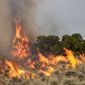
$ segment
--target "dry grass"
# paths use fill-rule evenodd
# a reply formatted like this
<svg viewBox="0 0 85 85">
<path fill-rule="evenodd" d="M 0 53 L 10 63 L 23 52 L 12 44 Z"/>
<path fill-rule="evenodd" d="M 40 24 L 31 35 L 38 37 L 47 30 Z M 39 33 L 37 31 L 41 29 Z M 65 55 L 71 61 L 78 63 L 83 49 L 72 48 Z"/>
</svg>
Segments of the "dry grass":
<svg viewBox="0 0 85 85">
<path fill-rule="evenodd" d="M 70 69 L 61 71 L 63 70 L 59 70 L 52 74 L 52 76 L 48 77 L 43 76 L 38 78 L 33 79 L 29 78 L 31 79 L 20 78 L 22 79 L 16 78 L 12 78 L 8 79 L 6 76 L 5 78 L 6 74 L 4 74 L 0 73 L 0 85 L 85 85 L 85 64 L 79 66 L 75 69 Z M 0 59 L 3 60 L 1 58 L 4 58 L 2 57 L 0 57 Z M 1 54 L 0 56 L 2 56 Z"/>
<path fill-rule="evenodd" d="M 54 73 L 53 74 L 51 77 L 47 78 L 46 77 L 44 78 L 31 79 L 27 79 L 21 78 L 23 79 L 14 78 L 8 79 L 2 75 L 0 75 L 0 85 L 85 85 L 85 65 L 83 65 L 79 66 L 77 69 L 73 69 L 69 70 L 71 69 L 64 71 L 58 71 Z"/>
</svg>

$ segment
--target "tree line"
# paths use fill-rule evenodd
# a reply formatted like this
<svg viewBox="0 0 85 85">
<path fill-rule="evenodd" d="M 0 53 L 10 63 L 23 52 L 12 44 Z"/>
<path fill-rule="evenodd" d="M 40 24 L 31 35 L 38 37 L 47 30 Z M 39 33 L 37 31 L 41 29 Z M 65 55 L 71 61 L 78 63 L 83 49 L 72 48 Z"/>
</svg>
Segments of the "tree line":
<svg viewBox="0 0 85 85">
<path fill-rule="evenodd" d="M 80 55 L 78 54 L 82 53 L 80 54 L 85 53 L 85 41 L 81 35 L 78 33 L 77 33 L 70 35 L 66 35 L 62 36 L 62 37 L 60 40 L 59 36 L 52 35 L 46 36 L 38 36 L 37 39 L 36 43 L 33 45 L 37 46 L 35 47 L 39 49 L 39 51 L 45 54 L 53 53 L 58 55 L 59 54 L 63 54 L 64 52 L 64 48 L 66 48 L 73 51 L 76 55 Z"/>
</svg>

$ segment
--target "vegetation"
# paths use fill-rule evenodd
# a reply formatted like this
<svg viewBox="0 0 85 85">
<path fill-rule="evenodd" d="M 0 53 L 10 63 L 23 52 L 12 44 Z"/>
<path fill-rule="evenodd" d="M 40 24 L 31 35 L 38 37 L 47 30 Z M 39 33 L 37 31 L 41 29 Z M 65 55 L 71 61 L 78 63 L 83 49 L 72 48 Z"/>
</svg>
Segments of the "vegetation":
<svg viewBox="0 0 85 85">
<path fill-rule="evenodd" d="M 37 46 L 42 53 L 46 54 L 51 53 L 58 54 L 62 54 L 63 52 L 63 48 L 67 48 L 71 50 L 77 55 L 81 53 L 85 53 L 85 41 L 82 36 L 78 33 L 74 33 L 76 34 L 72 34 L 70 37 L 70 35 L 66 35 L 62 36 L 62 39 L 61 39 L 57 36 L 52 35 L 48 36 L 38 36 L 37 39 L 37 43 L 36 41 Z"/>
<path fill-rule="evenodd" d="M 78 67 L 74 69 L 64 69 L 64 68 L 60 70 L 59 68 L 57 71 L 53 72 L 52 76 L 48 77 L 45 77 L 41 75 L 39 75 L 39 78 L 33 78 L 35 79 L 29 78 L 31 79 L 22 78 L 18 78 L 12 77 L 10 79 L 8 75 L 9 69 L 5 68 L 7 67 L 3 65 L 5 65 L 4 62 L 0 65 L 0 67 L 0 85 L 85 85 L 85 65 L 83 64 Z M 34 59 L 36 58 L 35 51 L 37 48 L 43 53 L 46 55 L 50 53 L 58 54 L 62 54 L 64 53 L 63 50 L 64 52 L 63 48 L 67 48 L 71 50 L 76 54 L 74 55 L 77 55 L 81 53 L 85 53 L 85 41 L 81 35 L 77 33 L 76 34 L 70 35 L 64 35 L 61 40 L 58 36 L 51 35 L 49 36 L 39 36 L 38 35 L 37 40 L 36 42 L 31 44 L 31 49 L 34 54 L 33 54 L 32 58 Z M 7 57 L 4 57 L 4 56 L 0 54 L 0 62 L 5 61 L 3 60 Z M 6 70 L 3 73 L 3 70 L 1 70 L 2 69 Z M 36 68 L 37 70 L 38 66 L 38 64 Z"/>
<path fill-rule="evenodd" d="M 61 71 L 63 70 L 59 70 L 53 74 L 53 75 L 48 78 L 43 79 L 39 78 L 41 77 L 33 79 L 29 78 L 31 79 L 19 78 L 9 78 L 8 80 L 7 76 L 6 76 L 2 74 L 0 74 L 0 85 L 85 85 L 85 65 L 80 65 L 79 67 L 74 70 L 74 69 L 65 70 Z"/>
<path fill-rule="evenodd" d="M 61 53 L 62 49 L 62 42 L 61 44 L 60 40 L 58 36 L 41 36 L 37 37 L 37 46 L 42 53 L 47 53 L 47 54 L 52 52 L 53 53 L 59 53 L 57 54 Z"/>
</svg>

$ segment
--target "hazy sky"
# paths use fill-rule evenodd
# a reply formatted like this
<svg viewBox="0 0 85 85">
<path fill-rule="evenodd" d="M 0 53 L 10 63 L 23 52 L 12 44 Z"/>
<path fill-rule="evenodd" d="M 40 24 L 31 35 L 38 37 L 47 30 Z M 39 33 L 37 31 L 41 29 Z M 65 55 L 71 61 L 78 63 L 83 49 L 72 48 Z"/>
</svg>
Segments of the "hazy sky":
<svg viewBox="0 0 85 85">
<path fill-rule="evenodd" d="M 78 33 L 77 32 L 82 34 L 85 38 L 85 0 L 41 0 L 38 6 L 37 15 L 37 22 L 39 23 L 39 27 L 42 29 L 39 29 L 39 33 L 46 34 L 58 34 L 62 35 L 66 33 L 70 34 L 74 33 Z"/>
</svg>

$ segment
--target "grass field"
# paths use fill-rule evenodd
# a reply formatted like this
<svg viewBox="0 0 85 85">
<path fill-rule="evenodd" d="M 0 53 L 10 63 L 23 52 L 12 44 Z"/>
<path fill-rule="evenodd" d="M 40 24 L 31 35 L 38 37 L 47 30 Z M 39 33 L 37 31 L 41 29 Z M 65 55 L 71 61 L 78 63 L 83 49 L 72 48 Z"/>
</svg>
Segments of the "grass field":
<svg viewBox="0 0 85 85">
<path fill-rule="evenodd" d="M 4 76 L 6 75 L 0 74 L 0 85 L 85 85 L 85 65 L 83 65 L 79 66 L 79 67 L 75 69 L 63 70 L 64 71 L 59 70 L 52 74 L 52 76 L 48 77 L 41 77 L 33 79 L 29 78 L 31 79 L 19 78 L 21 79 L 17 78 L 9 78 L 9 79 Z"/>
<path fill-rule="evenodd" d="M 70 68 L 66 70 L 67 69 L 61 68 L 63 69 L 59 69 L 52 73 L 53 74 L 49 77 L 44 76 L 42 75 L 38 75 L 38 77 L 33 78 L 35 79 L 30 78 L 28 79 L 21 77 L 22 78 L 10 77 L 12 78 L 7 77 L 8 75 L 6 70 L 3 74 L 0 70 L 0 85 L 85 85 L 85 64 L 81 64 L 83 65 L 80 65 L 74 69 L 71 68 L 70 70 Z M 4 61 L 6 57 L 1 55 L 0 53 L 0 61 L 1 59 L 0 63 L 2 61 L 3 62 Z M 4 63 L 1 65 L 0 66 L 4 66 Z"/>
</svg>

